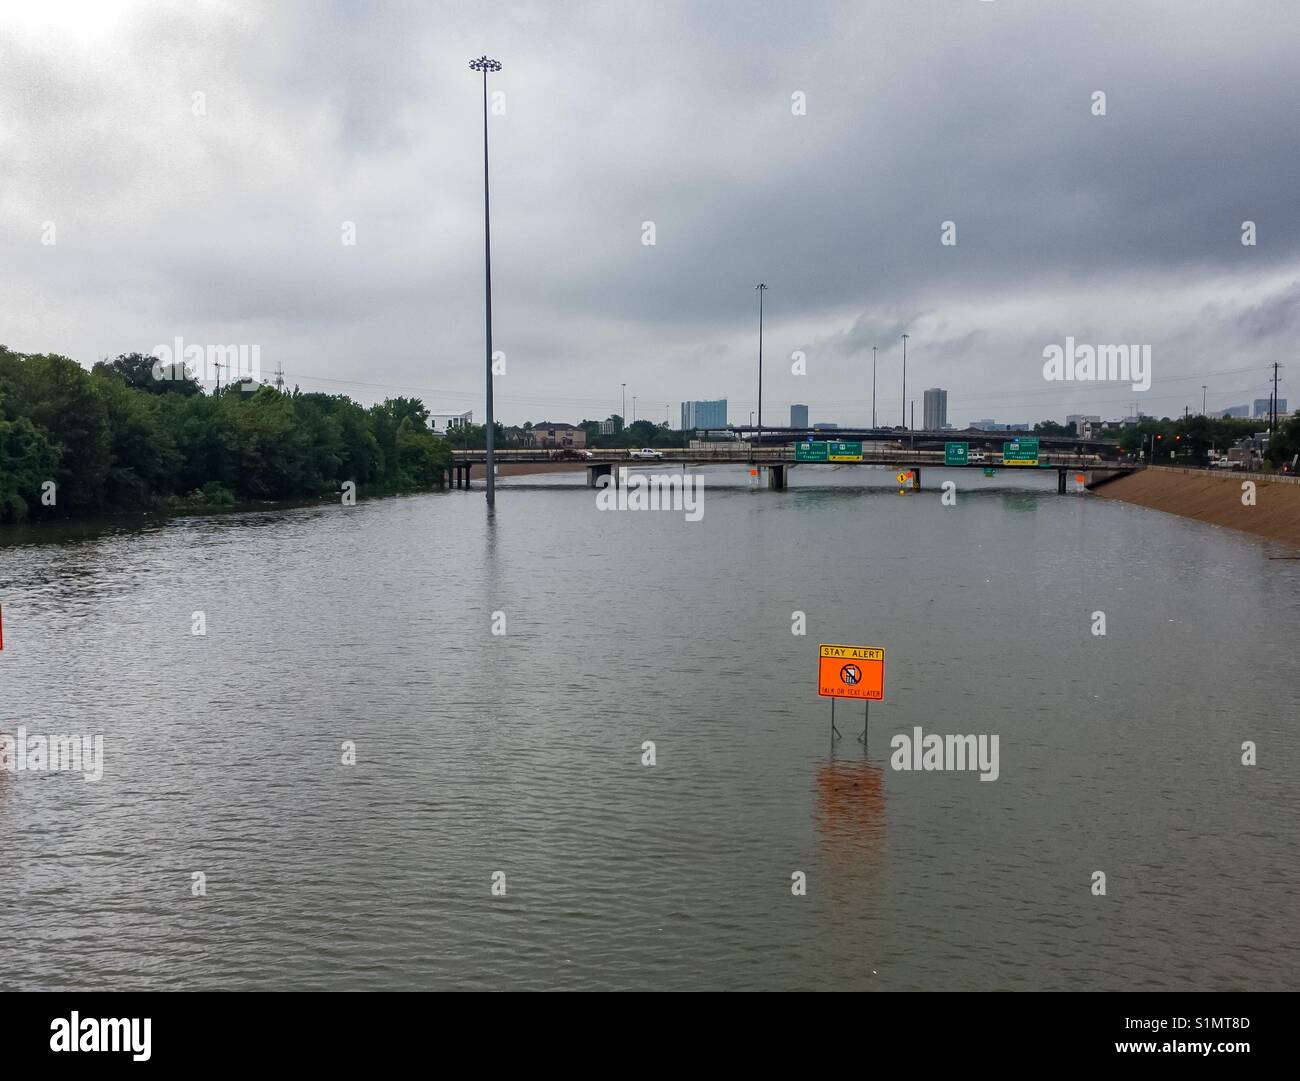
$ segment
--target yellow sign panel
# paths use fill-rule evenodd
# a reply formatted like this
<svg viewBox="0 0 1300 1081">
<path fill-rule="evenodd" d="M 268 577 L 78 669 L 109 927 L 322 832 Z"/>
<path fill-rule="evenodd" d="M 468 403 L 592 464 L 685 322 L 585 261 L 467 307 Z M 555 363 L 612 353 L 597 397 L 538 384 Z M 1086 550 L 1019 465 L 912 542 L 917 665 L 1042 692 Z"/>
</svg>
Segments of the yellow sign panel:
<svg viewBox="0 0 1300 1081">
<path fill-rule="evenodd" d="M 818 683 L 820 696 L 839 697 L 882 701 L 885 653 L 883 649 L 872 647 L 830 644 L 820 644 L 819 649 Z"/>
</svg>

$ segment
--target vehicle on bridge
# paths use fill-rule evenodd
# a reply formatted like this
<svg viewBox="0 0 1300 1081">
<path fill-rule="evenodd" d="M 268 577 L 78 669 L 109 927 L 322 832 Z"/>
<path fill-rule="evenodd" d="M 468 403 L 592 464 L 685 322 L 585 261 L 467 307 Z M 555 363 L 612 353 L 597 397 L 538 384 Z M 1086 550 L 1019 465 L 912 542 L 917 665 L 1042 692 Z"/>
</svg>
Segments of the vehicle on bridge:
<svg viewBox="0 0 1300 1081">
<path fill-rule="evenodd" d="M 576 448 L 566 447 L 552 452 L 551 459 L 556 461 L 575 460 L 584 460 L 592 458 L 592 452 Z"/>
<path fill-rule="evenodd" d="M 629 457 L 633 459 L 662 459 L 664 456 L 661 451 L 651 448 L 630 449 Z"/>
</svg>

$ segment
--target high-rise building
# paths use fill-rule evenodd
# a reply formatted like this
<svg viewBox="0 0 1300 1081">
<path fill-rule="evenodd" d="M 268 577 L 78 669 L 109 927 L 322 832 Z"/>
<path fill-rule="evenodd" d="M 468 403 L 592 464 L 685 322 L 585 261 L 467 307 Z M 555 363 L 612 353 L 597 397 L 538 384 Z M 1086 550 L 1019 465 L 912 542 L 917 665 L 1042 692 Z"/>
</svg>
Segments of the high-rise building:
<svg viewBox="0 0 1300 1081">
<path fill-rule="evenodd" d="M 1270 416 L 1271 398 L 1254 399 L 1253 405 L 1252 416 L 1256 418 L 1266 418 Z M 1280 398 L 1276 402 L 1278 416 L 1284 416 L 1287 412 L 1287 400 Z"/>
<path fill-rule="evenodd" d="M 720 400 L 681 402 L 682 430 L 713 428 L 718 429 L 727 427 L 727 399 Z"/>
<path fill-rule="evenodd" d="M 947 391 L 938 387 L 925 390 L 923 398 L 923 427 L 925 431 L 938 431 L 947 426 Z"/>
<path fill-rule="evenodd" d="M 790 426 L 793 428 L 807 428 L 809 416 L 808 406 L 800 404 L 795 404 L 790 407 Z"/>
<path fill-rule="evenodd" d="M 1250 414 L 1250 408 L 1246 405 L 1237 405 L 1221 410 L 1221 416 L 1225 418 L 1247 418 Z"/>
</svg>

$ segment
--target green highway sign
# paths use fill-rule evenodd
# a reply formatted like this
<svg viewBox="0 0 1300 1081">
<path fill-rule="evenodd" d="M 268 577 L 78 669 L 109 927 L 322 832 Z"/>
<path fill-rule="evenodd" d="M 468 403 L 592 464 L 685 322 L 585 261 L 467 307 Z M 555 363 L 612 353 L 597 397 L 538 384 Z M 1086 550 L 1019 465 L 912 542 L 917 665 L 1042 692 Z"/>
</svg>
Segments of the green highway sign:
<svg viewBox="0 0 1300 1081">
<path fill-rule="evenodd" d="M 945 466 L 963 466 L 967 464 L 969 446 L 967 442 L 945 442 Z"/>
<path fill-rule="evenodd" d="M 1035 438 L 1020 438 L 1003 444 L 1003 465 L 1037 466 L 1039 459 L 1039 440 Z"/>
<path fill-rule="evenodd" d="M 822 440 L 815 442 L 802 442 L 795 445 L 795 462 L 828 462 L 828 444 Z"/>
<path fill-rule="evenodd" d="M 863 461 L 862 442 L 833 441 L 827 444 L 828 456 L 828 461 Z"/>
</svg>

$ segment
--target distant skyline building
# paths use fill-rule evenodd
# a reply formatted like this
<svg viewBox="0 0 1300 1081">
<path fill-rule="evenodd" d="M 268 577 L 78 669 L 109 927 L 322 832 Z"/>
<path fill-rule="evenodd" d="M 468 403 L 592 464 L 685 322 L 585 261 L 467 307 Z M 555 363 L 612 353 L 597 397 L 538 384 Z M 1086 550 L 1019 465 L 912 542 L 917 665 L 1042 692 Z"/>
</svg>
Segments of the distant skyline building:
<svg viewBox="0 0 1300 1081">
<path fill-rule="evenodd" d="M 681 430 L 709 428 L 725 428 L 727 424 L 727 399 L 681 402 Z"/>
<path fill-rule="evenodd" d="M 938 431 L 947 426 L 947 390 L 939 388 L 931 388 L 924 391 L 923 400 L 923 426 L 925 431 Z"/>
<path fill-rule="evenodd" d="M 1268 398 L 1254 399 L 1252 416 L 1256 418 L 1267 418 L 1270 414 L 1271 399 Z M 1285 415 L 1287 411 L 1287 400 L 1280 398 L 1277 401 L 1277 412 L 1279 416 Z"/>
<path fill-rule="evenodd" d="M 989 418 L 971 422 L 969 428 L 987 431 L 1027 431 L 1031 429 L 1031 425 L 1026 422 L 1001 423 Z"/>
<path fill-rule="evenodd" d="M 1220 416 L 1227 418 L 1248 418 L 1250 414 L 1250 407 L 1244 404 L 1227 407 L 1221 411 Z"/>
<path fill-rule="evenodd" d="M 1086 428 L 1091 425 L 1100 426 L 1101 422 L 1101 415 L 1091 415 L 1071 414 L 1066 416 L 1066 427 L 1073 427 L 1077 435 L 1082 436 L 1087 434 Z"/>
<path fill-rule="evenodd" d="M 796 404 L 790 406 L 790 426 L 793 428 L 807 428 L 809 417 L 808 406 L 800 404 Z"/>
</svg>

